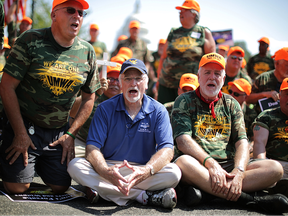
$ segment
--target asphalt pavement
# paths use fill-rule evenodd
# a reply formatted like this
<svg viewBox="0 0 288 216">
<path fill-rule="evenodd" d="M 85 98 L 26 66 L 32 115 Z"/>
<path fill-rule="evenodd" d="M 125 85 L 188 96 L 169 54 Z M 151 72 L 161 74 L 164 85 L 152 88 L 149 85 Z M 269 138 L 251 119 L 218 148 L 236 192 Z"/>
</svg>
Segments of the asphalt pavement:
<svg viewBox="0 0 288 216">
<path fill-rule="evenodd" d="M 124 207 L 118 206 L 111 202 L 100 199 L 98 203 L 94 204 L 89 203 L 86 198 L 76 198 L 72 200 L 56 204 L 54 203 L 26 202 L 15 202 L 11 201 L 4 195 L 0 192 L 0 215 L 268 215 L 263 212 L 257 211 L 240 206 L 236 203 L 230 202 L 220 199 L 216 199 L 204 205 L 200 205 L 195 208 L 188 207 L 180 201 L 178 201 L 177 206 L 172 210 L 168 210 L 160 207 L 150 206 L 144 206 L 136 202 Z M 78 190 L 85 192 L 85 188 L 72 180 L 72 187 Z M 34 184 L 44 184 L 40 178 L 41 177 L 35 177 Z M 3 188 L 2 181 L 0 179 L 0 188 Z"/>
</svg>

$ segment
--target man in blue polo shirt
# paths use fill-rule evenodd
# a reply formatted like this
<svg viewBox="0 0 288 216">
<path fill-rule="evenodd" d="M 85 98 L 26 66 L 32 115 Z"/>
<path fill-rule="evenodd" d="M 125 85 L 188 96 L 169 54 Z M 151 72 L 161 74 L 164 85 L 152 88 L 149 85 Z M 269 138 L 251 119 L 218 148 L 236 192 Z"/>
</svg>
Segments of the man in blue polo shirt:
<svg viewBox="0 0 288 216">
<path fill-rule="evenodd" d="M 123 93 L 116 96 L 101 103 L 98 107 L 91 123 L 86 143 L 86 159 L 82 158 L 76 158 L 69 163 L 68 171 L 73 179 L 84 186 L 91 188 L 87 195 L 90 202 L 96 203 L 100 195 L 105 200 L 112 201 L 121 206 L 126 205 L 131 200 L 136 200 L 145 205 L 149 204 L 161 206 L 165 208 L 175 208 L 177 201 L 177 197 L 174 188 L 178 183 L 181 177 L 181 171 L 174 163 L 170 163 L 173 157 L 173 145 L 172 130 L 167 109 L 161 104 L 144 94 L 148 86 L 148 79 L 147 70 L 144 63 L 137 59 L 129 59 L 123 63 L 120 72 L 119 79 L 121 88 Z M 92 197 L 91 192 L 94 192 Z"/>
</svg>

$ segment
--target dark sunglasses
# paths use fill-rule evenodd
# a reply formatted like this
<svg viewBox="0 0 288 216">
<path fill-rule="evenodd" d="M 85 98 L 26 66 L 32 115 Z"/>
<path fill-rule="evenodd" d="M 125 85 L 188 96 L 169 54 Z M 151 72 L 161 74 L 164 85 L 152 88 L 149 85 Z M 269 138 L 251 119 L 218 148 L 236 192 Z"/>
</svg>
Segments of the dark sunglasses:
<svg viewBox="0 0 288 216">
<path fill-rule="evenodd" d="M 85 17 L 87 14 L 87 12 L 82 10 L 77 10 L 75 8 L 71 7 L 62 7 L 64 8 L 60 8 L 53 11 L 56 11 L 62 9 L 66 9 L 66 11 L 68 14 L 72 14 L 71 15 L 76 13 L 76 11 L 78 11 L 79 16 L 81 17 Z"/>
<path fill-rule="evenodd" d="M 113 81 L 119 82 L 119 79 L 117 77 L 116 79 L 111 77 L 107 77 L 108 80 L 110 80 L 110 82 L 115 82 Z"/>
<path fill-rule="evenodd" d="M 230 88 L 228 91 L 230 95 L 234 95 L 236 97 L 247 95 L 244 93 L 245 94 L 240 94 L 236 92 L 233 92 Z"/>
<path fill-rule="evenodd" d="M 235 59 L 233 60 L 238 59 L 240 62 L 243 58 L 244 57 L 239 57 L 231 55 L 231 59 Z"/>
</svg>

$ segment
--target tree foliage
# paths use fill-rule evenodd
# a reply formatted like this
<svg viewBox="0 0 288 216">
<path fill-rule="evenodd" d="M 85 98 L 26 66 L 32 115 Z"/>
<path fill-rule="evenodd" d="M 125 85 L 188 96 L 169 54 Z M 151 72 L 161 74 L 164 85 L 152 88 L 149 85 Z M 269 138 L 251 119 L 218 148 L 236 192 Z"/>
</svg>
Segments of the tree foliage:
<svg viewBox="0 0 288 216">
<path fill-rule="evenodd" d="M 50 14 L 52 7 L 52 6 L 51 2 L 43 0 L 34 0 L 34 10 L 35 11 L 31 10 L 31 17 L 33 21 L 33 29 L 37 29 L 44 28 L 51 26 L 51 21 Z M 32 0 L 31 8 L 32 8 L 33 2 Z M 27 5 L 28 8 L 31 5 Z"/>
</svg>

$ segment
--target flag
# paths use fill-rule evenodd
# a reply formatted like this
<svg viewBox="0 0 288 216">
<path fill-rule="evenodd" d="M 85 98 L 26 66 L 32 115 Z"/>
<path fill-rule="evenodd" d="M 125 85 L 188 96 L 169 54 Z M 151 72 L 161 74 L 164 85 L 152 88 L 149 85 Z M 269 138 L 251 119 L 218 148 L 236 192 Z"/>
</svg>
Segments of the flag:
<svg viewBox="0 0 288 216">
<path fill-rule="evenodd" d="M 22 20 L 25 15 L 26 7 L 26 0 L 19 0 L 18 9 L 18 11 L 16 12 L 14 20 L 15 20 L 16 16 L 17 13 L 17 22 Z M 6 21 L 6 17 L 9 9 L 13 3 L 14 0 L 5 0 L 4 5 L 5 21 L 6 25 L 7 24 Z"/>
</svg>

